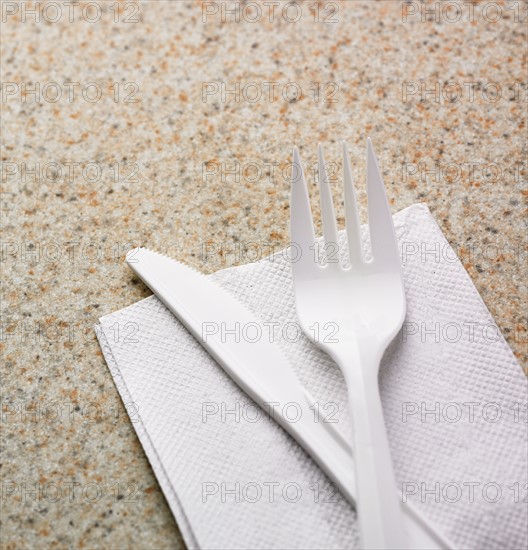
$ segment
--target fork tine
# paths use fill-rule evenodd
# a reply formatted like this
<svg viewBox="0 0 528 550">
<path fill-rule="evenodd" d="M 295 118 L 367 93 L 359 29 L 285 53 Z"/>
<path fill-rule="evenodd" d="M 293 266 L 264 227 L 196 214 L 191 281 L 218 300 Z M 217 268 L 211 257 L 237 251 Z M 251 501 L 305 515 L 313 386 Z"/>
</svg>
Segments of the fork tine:
<svg viewBox="0 0 528 550">
<path fill-rule="evenodd" d="M 377 263 L 384 263 L 388 260 L 392 260 L 398 256 L 397 244 L 393 222 L 381 174 L 378 163 L 370 138 L 367 141 L 367 186 L 368 206 L 369 228 L 372 251 L 373 261 Z"/>
<path fill-rule="evenodd" d="M 361 249 L 360 226 L 356 197 L 347 145 L 343 140 L 343 158 L 344 180 L 344 194 L 345 216 L 349 255 L 351 266 L 359 264 L 364 261 Z"/>
<path fill-rule="evenodd" d="M 338 241 L 338 237 L 336 220 L 332 196 L 324 158 L 322 145 L 319 143 L 318 150 L 319 178 L 320 202 L 322 215 L 323 233 L 325 244 L 334 243 L 337 247 Z M 332 253 L 332 249 L 327 249 L 327 252 Z"/>
<path fill-rule="evenodd" d="M 301 255 L 299 261 L 292 262 L 292 266 L 295 271 L 295 266 L 313 264 L 315 267 L 315 263 L 311 260 L 314 252 L 309 249 L 315 244 L 315 233 L 309 199 L 308 191 L 298 149 L 294 146 L 293 157 L 292 177 L 290 207 L 290 236 L 291 242 L 299 246 Z"/>
</svg>

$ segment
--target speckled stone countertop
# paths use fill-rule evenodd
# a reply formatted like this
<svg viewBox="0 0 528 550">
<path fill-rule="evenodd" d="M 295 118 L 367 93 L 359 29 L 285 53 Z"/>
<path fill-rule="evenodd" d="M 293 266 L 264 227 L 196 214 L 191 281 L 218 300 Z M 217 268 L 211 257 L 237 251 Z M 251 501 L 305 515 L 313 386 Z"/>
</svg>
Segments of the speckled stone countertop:
<svg viewBox="0 0 528 550">
<path fill-rule="evenodd" d="M 522 365 L 526 368 L 526 204 L 527 32 L 525 3 L 459 4 L 460 12 L 433 2 L 425 22 L 423 4 L 393 1 L 281 2 L 273 11 L 262 3 L 166 1 L 116 2 L 81 2 L 72 12 L 61 2 L 40 2 L 37 22 L 32 3 L 2 2 L 1 42 L 2 116 L 2 379 L 2 548 L 183 548 L 183 542 L 116 391 L 92 329 L 98 318 L 151 294 L 121 261 L 131 245 L 147 245 L 209 272 L 249 260 L 288 243 L 288 165 L 293 144 L 299 144 L 312 185 L 317 142 L 326 144 L 326 160 L 335 164 L 334 192 L 339 193 L 340 139 L 347 139 L 354 165 L 362 216 L 365 221 L 365 138 L 370 134 L 376 146 L 393 212 L 418 202 L 426 202 L 464 265 Z M 336 206 L 343 225 L 342 204 Z"/>
</svg>

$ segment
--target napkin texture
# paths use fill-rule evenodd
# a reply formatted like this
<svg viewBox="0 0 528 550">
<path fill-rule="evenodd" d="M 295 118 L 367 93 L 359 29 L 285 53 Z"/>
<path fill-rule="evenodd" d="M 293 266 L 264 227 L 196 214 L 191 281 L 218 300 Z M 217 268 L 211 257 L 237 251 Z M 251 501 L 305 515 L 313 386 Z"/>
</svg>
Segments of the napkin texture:
<svg viewBox="0 0 528 550">
<path fill-rule="evenodd" d="M 510 349 L 500 334 L 480 296 L 425 205 L 414 205 L 393 216 L 400 248 L 408 310 L 404 327 L 385 353 L 380 370 L 380 388 L 399 489 L 460 548 L 527 548 L 528 538 L 527 380 Z M 106 360 L 124 404 L 134 403 L 133 424 L 189 548 L 217 549 L 250 548 L 349 549 L 358 545 L 355 513 L 314 462 L 292 438 L 249 399 L 154 295 L 101 319 L 96 331 Z M 220 271 L 210 276 L 248 306 L 273 332 L 273 337 L 287 355 L 299 378 L 321 406 L 321 417 L 329 413 L 337 429 L 348 438 L 351 428 L 344 380 L 335 363 L 297 330 L 289 254 L 281 252 L 258 262 Z M 368 228 L 362 227 L 363 247 L 368 250 Z"/>
</svg>

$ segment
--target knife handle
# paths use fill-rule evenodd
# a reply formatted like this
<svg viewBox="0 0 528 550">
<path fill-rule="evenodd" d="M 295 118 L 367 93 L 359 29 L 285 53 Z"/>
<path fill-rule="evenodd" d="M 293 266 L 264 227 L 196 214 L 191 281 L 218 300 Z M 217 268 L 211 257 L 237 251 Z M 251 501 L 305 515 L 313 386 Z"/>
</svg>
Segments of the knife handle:
<svg viewBox="0 0 528 550">
<path fill-rule="evenodd" d="M 352 449 L 348 442 L 335 427 L 335 424 L 326 422 L 322 419 L 315 421 L 313 411 L 316 402 L 310 394 L 303 388 L 304 395 L 300 403 L 302 411 L 299 421 L 293 423 L 281 414 L 285 407 L 277 407 L 278 415 L 276 419 L 308 453 L 325 473 L 336 485 L 349 503 L 355 506 L 356 485 L 354 475 L 355 468 Z M 412 503 L 401 503 L 404 521 L 404 525 L 410 550 L 454 550 L 455 546 L 437 531 L 434 527 L 416 508 Z"/>
</svg>

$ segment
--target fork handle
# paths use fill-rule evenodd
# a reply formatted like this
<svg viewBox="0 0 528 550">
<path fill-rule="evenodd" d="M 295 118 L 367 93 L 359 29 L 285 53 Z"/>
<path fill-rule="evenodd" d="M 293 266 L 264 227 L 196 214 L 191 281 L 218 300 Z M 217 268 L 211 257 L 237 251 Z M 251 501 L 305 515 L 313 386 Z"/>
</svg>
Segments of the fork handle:
<svg viewBox="0 0 528 550">
<path fill-rule="evenodd" d="M 395 489 L 396 484 L 377 379 L 381 357 L 380 346 L 377 342 L 368 348 L 360 350 L 353 346 L 343 350 L 335 357 L 343 372 L 348 386 L 349 400 L 354 430 L 354 441 L 355 469 L 357 489 L 357 512 L 360 529 L 361 547 L 367 549 L 383 550 L 387 549 L 402 550 L 408 548 L 408 539 L 404 530 L 402 504 Z"/>
</svg>

